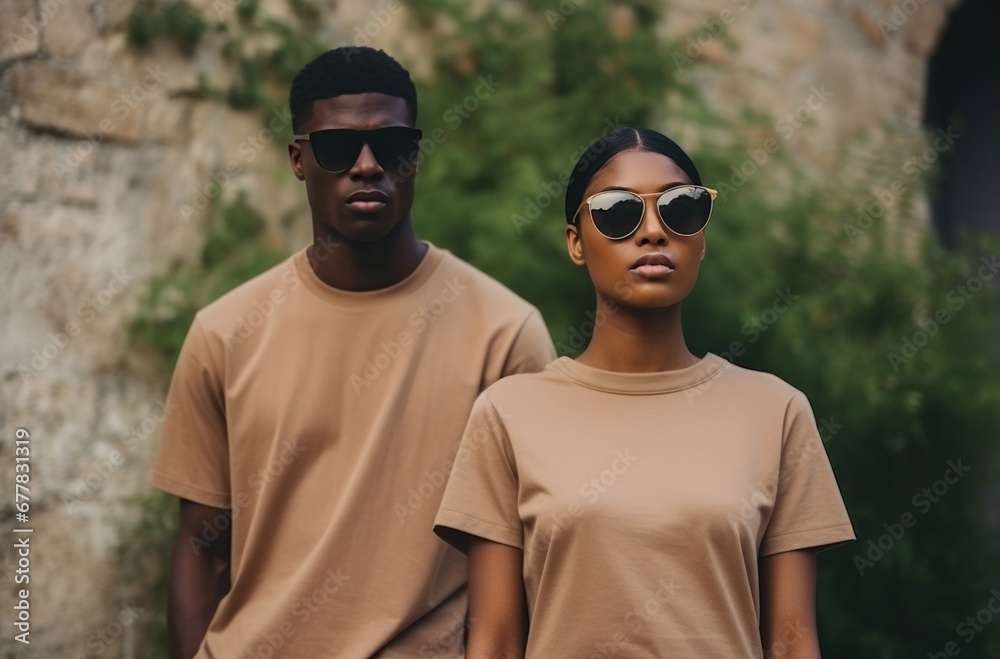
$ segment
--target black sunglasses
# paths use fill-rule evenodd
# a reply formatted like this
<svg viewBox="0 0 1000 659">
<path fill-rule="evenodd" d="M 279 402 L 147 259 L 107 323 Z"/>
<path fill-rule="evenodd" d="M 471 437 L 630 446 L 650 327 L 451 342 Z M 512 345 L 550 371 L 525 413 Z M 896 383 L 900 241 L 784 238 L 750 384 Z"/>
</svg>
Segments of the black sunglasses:
<svg viewBox="0 0 1000 659">
<path fill-rule="evenodd" d="M 377 162 L 386 171 L 397 172 L 405 166 L 411 166 L 419 147 L 419 142 L 423 135 L 420 129 L 404 126 L 391 126 L 368 130 L 338 129 L 321 130 L 304 135 L 293 135 L 293 140 L 305 140 L 311 143 L 314 156 L 320 167 L 332 173 L 341 173 L 351 168 L 357 160 L 365 143 L 369 145 Z"/>
<path fill-rule="evenodd" d="M 597 193 L 586 200 L 591 216 L 598 231 L 610 240 L 621 240 L 631 235 L 640 227 L 645 211 L 644 197 L 657 196 L 656 206 L 661 220 L 668 229 L 679 236 L 693 236 L 703 230 L 709 221 L 717 191 L 698 185 L 680 185 L 661 192 L 640 194 L 629 191 L 610 190 Z M 573 224 L 579 215 L 578 210 Z"/>
</svg>

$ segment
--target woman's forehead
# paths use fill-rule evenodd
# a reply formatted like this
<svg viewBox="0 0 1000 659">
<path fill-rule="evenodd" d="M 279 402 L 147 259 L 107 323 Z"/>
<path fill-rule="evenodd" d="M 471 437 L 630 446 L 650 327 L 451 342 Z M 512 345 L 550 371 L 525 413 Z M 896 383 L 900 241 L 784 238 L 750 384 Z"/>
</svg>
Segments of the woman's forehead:
<svg viewBox="0 0 1000 659">
<path fill-rule="evenodd" d="M 647 191 L 659 190 L 670 184 L 683 183 L 691 183 L 690 178 L 671 158 L 659 153 L 632 149 L 615 155 L 595 174 L 588 186 L 588 191 L 597 191 L 610 186 L 619 186 L 638 191 Z"/>
</svg>

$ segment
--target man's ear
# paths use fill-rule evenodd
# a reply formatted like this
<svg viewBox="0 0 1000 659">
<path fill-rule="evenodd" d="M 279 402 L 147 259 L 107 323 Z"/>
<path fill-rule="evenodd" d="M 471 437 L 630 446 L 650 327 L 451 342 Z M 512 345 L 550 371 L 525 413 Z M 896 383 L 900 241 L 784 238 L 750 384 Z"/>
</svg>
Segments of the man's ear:
<svg viewBox="0 0 1000 659">
<path fill-rule="evenodd" d="M 573 224 L 567 224 L 566 229 L 566 241 L 568 254 L 573 263 L 579 266 L 586 265 L 579 228 Z"/>
<path fill-rule="evenodd" d="M 296 178 L 301 181 L 305 179 L 302 159 L 303 157 L 302 145 L 294 140 L 288 144 L 288 151 L 291 167 Z"/>
</svg>

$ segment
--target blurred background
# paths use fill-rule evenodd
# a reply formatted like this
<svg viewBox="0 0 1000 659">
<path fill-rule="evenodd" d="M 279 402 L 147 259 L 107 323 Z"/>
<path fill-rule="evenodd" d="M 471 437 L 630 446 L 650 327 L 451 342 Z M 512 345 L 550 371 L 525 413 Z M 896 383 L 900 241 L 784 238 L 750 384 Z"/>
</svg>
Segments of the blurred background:
<svg viewBox="0 0 1000 659">
<path fill-rule="evenodd" d="M 1000 23 L 996 0 L 622 0 L 475 0 L 0 0 L 0 493 L 1 657 L 165 657 L 165 569 L 177 501 L 155 494 L 146 483 L 172 364 L 196 309 L 310 242 L 312 233 L 304 191 L 287 166 L 288 84 L 302 65 L 321 51 L 346 44 L 383 48 L 411 70 L 419 91 L 419 125 L 427 135 L 413 214 L 418 233 L 498 278 L 542 310 L 560 354 L 575 355 L 594 331 L 590 280 L 565 256 L 562 175 L 600 132 L 619 123 L 650 126 L 671 135 L 694 157 L 706 185 L 720 190 L 699 285 L 684 306 L 686 335 L 695 353 L 716 352 L 744 366 L 773 372 L 808 394 L 857 532 L 858 542 L 821 554 L 819 614 L 825 657 L 1000 657 L 1000 242 L 1000 215 L 992 198 L 1000 172 L 1000 41 L 987 32 Z M 15 430 L 22 426 L 31 434 L 31 646 L 15 642 L 14 467 Z"/>
</svg>

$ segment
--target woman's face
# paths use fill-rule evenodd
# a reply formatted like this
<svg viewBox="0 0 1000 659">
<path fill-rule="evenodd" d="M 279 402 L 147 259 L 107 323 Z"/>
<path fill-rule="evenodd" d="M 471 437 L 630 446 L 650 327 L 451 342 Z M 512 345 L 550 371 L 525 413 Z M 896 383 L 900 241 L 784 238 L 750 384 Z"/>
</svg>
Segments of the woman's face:
<svg viewBox="0 0 1000 659">
<path fill-rule="evenodd" d="M 659 308 L 675 305 L 683 300 L 694 287 L 705 251 L 704 231 L 693 236 L 678 236 L 665 227 L 657 212 L 655 196 L 643 197 L 645 210 L 641 225 L 631 236 L 620 240 L 611 240 L 599 233 L 595 226 L 586 203 L 581 204 L 576 225 L 568 225 L 566 231 L 568 252 L 574 263 L 586 266 L 599 297 L 622 306 L 644 308 Z M 628 150 L 615 155 L 591 180 L 584 194 L 584 200 L 597 193 L 613 187 L 625 189 L 639 194 L 660 192 L 682 184 L 692 184 L 691 180 L 675 162 L 662 154 L 638 150 Z M 652 260 L 666 265 L 637 265 L 637 260 L 654 255 Z"/>
</svg>

